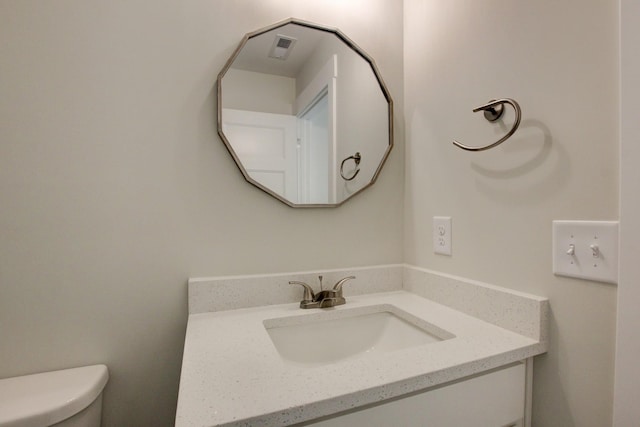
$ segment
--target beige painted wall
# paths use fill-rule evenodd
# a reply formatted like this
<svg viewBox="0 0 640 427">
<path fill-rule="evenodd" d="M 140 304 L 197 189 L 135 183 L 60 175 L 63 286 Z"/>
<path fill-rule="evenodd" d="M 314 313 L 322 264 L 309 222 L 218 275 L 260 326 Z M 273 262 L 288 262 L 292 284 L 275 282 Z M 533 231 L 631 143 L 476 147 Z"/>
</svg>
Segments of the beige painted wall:
<svg viewBox="0 0 640 427">
<path fill-rule="evenodd" d="M 616 286 L 553 276 L 551 268 L 551 220 L 558 219 L 616 220 L 618 215 L 618 131 L 617 2 L 587 1 L 580 2 L 473 0 L 405 0 L 405 115 L 406 121 L 405 262 L 548 297 L 552 307 L 550 352 L 535 359 L 534 398 L 534 425 L 545 427 L 603 427 L 611 424 L 616 294 Z M 454 138 L 471 145 L 489 143 L 506 133 L 470 110 L 495 97 L 511 97 L 519 101 L 523 111 L 522 127 L 511 139 L 493 150 L 477 153 L 464 152 L 450 144 Z M 431 218 L 435 215 L 453 216 L 453 257 L 435 255 L 432 250 Z"/>
<path fill-rule="evenodd" d="M 223 78 L 223 108 L 278 114 L 293 115 L 293 106 L 295 101 L 296 85 L 295 78 L 273 75 L 238 69 L 230 68 Z"/>
<path fill-rule="evenodd" d="M 384 0 L 324 1 L 271 0 L 159 1 L 4 0 L 0 4 L 0 241 L 0 377 L 106 362 L 112 375 L 104 397 L 105 426 L 173 426 L 186 319 L 186 283 L 187 277 L 292 271 L 402 262 L 403 159 L 402 130 L 402 3 Z M 245 33 L 291 16 L 338 27 L 375 57 L 397 105 L 396 144 L 376 185 L 338 209 L 293 210 L 246 183 L 216 133 L 215 78 Z"/>
<path fill-rule="evenodd" d="M 640 406 L 637 399 L 640 392 L 640 369 L 638 362 L 640 355 L 640 337 L 638 333 L 640 322 L 640 311 L 638 307 L 640 300 L 640 264 L 637 257 L 640 252 L 640 193 L 637 188 L 640 181 L 640 123 L 637 118 L 640 107 L 640 58 L 637 53 L 640 46 L 640 3 L 633 0 L 621 0 L 621 7 L 621 65 L 621 104 L 620 203 L 620 265 L 617 306 L 618 310 L 617 319 L 614 407 L 614 427 L 624 427 L 636 424 L 640 418 Z"/>
<path fill-rule="evenodd" d="M 106 426 L 172 425 L 186 318 L 186 279 L 191 276 L 258 273 L 391 263 L 402 261 L 550 297 L 553 310 L 551 352 L 536 359 L 534 418 L 535 426 L 598 427 L 609 425 L 611 417 L 616 290 L 613 286 L 552 276 L 550 230 L 552 219 L 617 219 L 617 19 L 615 2 L 538 2 L 405 0 L 405 67 L 407 146 L 404 248 L 402 234 L 403 126 L 402 3 L 382 0 L 321 1 L 271 0 L 163 1 L 154 3 L 126 0 L 112 2 L 7 0 L 0 2 L 0 198 L 0 377 L 102 362 L 109 364 L 112 375 L 105 398 Z M 245 183 L 215 132 L 215 77 L 245 32 L 291 16 L 338 27 L 374 57 L 396 102 L 396 145 L 377 184 L 338 209 L 296 211 Z M 468 154 L 451 147 L 452 137 L 471 144 L 498 137 L 498 132 L 470 108 L 498 96 L 512 96 L 521 103 L 525 118 L 519 133 L 503 146 L 488 153 Z M 454 257 L 435 256 L 431 250 L 431 216 L 452 215 L 454 223 Z"/>
</svg>

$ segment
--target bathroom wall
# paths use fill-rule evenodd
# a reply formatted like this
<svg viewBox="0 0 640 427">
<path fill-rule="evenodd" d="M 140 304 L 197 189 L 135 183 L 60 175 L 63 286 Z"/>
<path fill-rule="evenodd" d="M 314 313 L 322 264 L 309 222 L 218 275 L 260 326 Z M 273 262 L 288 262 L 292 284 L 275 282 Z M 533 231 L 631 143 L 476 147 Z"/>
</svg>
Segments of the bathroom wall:
<svg viewBox="0 0 640 427">
<path fill-rule="evenodd" d="M 551 272 L 551 220 L 556 219 L 616 219 L 618 214 L 617 2 L 539 2 L 405 0 L 405 58 L 403 71 L 403 2 L 379 0 L 324 0 L 320 2 L 288 0 L 145 1 L 5 0 L 0 3 L 0 343 L 0 377 L 95 363 L 108 363 L 112 376 L 105 395 L 105 426 L 168 426 L 173 424 L 186 315 L 186 281 L 188 277 L 330 268 L 403 262 L 550 297 L 552 310 L 551 352 L 537 358 L 534 389 L 534 426 L 599 427 L 611 424 L 616 286 L 553 276 Z M 395 101 L 396 145 L 377 183 L 338 209 L 293 210 L 246 183 L 215 133 L 215 78 L 244 33 L 291 16 L 338 27 L 374 57 Z M 519 132 L 501 147 L 482 153 L 464 153 L 451 145 L 452 138 L 474 145 L 499 137 L 504 130 L 489 124 L 470 109 L 490 99 L 511 96 L 522 104 L 524 119 Z M 437 256 L 431 250 L 431 218 L 434 214 L 453 216 L 453 257 Z M 407 130 L 405 195 L 403 130 L 404 122 Z"/>
<path fill-rule="evenodd" d="M 616 307 L 616 286 L 553 276 L 551 261 L 551 222 L 555 219 L 617 220 L 618 209 L 618 3 L 591 0 L 579 2 L 474 0 L 405 0 L 405 103 L 406 133 L 405 262 L 551 298 L 552 317 L 550 352 L 535 359 L 533 425 L 548 427 L 599 427 L 611 425 Z M 508 129 L 487 123 L 480 113 L 472 113 L 472 108 L 498 97 L 512 97 L 520 103 L 524 117 L 519 131 L 500 147 L 481 153 L 467 153 L 451 145 L 453 138 L 470 145 L 482 145 L 498 139 Z M 453 217 L 453 256 L 434 255 L 432 248 L 431 218 L 436 215 Z M 509 106 L 509 113 L 503 123 L 508 127 L 514 119 Z"/>
<path fill-rule="evenodd" d="M 224 108 L 279 114 L 293 115 L 296 89 L 296 82 L 294 78 L 231 68 L 227 72 L 223 80 Z"/>
<path fill-rule="evenodd" d="M 187 310 L 187 277 L 278 272 L 395 263 L 402 262 L 403 161 L 402 3 L 384 0 L 320 1 L 275 0 L 157 1 L 5 0 L 0 3 L 0 229 L 0 377 L 106 362 L 112 375 L 105 394 L 104 420 L 106 426 L 173 426 Z M 375 58 L 396 103 L 396 145 L 376 184 L 338 209 L 293 210 L 245 182 L 216 133 L 215 78 L 245 33 L 291 16 L 338 27 Z"/>
<path fill-rule="evenodd" d="M 624 427 L 635 424 L 640 417 L 640 407 L 637 401 L 638 392 L 640 385 L 640 371 L 637 366 L 640 356 L 640 337 L 637 331 L 640 323 L 640 311 L 637 306 L 640 301 L 640 266 L 638 259 L 640 236 L 640 193 L 637 186 L 640 181 L 640 147 L 639 143 L 640 127 L 637 114 L 640 109 L 640 58 L 637 54 L 640 41 L 640 4 L 633 0 L 622 0 L 620 15 L 621 36 L 620 41 L 621 70 L 620 93 L 621 116 L 620 191 L 620 281 L 618 286 L 614 407 L 614 427 Z"/>
</svg>

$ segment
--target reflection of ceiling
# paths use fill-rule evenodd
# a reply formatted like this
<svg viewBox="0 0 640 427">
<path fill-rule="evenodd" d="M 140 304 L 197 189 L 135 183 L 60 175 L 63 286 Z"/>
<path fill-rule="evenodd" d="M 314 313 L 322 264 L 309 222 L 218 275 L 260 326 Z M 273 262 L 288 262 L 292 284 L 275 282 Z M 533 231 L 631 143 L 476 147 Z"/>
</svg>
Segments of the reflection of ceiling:
<svg viewBox="0 0 640 427">
<path fill-rule="evenodd" d="M 233 63 L 232 68 L 296 78 L 300 69 L 310 56 L 323 38 L 338 39 L 334 34 L 309 28 L 294 24 L 288 24 L 265 33 L 261 34 L 248 40 Z M 271 58 L 268 55 L 277 34 L 298 39 L 289 56 L 286 60 Z"/>
</svg>

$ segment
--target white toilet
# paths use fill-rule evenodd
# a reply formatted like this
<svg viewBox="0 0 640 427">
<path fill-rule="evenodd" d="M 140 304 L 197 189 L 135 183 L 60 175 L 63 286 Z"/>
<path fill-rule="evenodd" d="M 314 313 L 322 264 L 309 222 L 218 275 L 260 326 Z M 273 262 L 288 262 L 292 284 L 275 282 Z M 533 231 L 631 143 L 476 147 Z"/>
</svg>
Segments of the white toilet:
<svg viewBox="0 0 640 427">
<path fill-rule="evenodd" d="M 0 379 L 0 427 L 99 427 L 101 422 L 102 392 L 108 380 L 108 368 L 104 365 L 89 366 L 4 379 Z"/>
</svg>

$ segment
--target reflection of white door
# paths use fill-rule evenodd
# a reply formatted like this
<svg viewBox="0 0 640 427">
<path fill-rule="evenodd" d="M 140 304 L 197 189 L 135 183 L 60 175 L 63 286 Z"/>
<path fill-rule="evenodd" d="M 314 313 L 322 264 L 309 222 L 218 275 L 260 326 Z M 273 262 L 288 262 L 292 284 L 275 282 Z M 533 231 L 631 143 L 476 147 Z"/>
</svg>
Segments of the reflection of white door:
<svg viewBox="0 0 640 427">
<path fill-rule="evenodd" d="M 333 195 L 330 187 L 331 156 L 332 150 L 330 144 L 329 125 L 329 108 L 327 92 L 326 91 L 299 117 L 299 130 L 298 134 L 300 151 L 299 164 L 299 199 L 301 203 L 318 203 L 322 204 L 333 203 Z"/>
<path fill-rule="evenodd" d="M 225 135 L 250 177 L 259 183 L 294 203 L 298 203 L 297 196 L 298 189 L 296 121 L 295 116 L 229 109 L 224 109 L 222 127 Z"/>
</svg>

